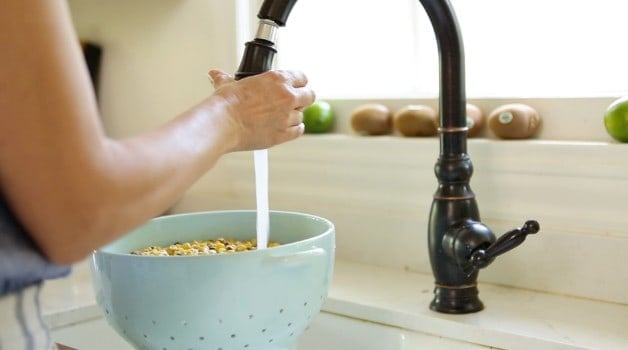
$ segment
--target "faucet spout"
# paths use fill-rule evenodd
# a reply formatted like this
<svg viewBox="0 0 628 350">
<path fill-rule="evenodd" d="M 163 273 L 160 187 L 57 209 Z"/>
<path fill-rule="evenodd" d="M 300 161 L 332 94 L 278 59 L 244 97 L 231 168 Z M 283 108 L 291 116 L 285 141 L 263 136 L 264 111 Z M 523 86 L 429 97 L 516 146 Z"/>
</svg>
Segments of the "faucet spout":
<svg viewBox="0 0 628 350">
<path fill-rule="evenodd" d="M 439 129 L 440 153 L 434 168 L 439 185 L 433 197 L 428 226 L 428 241 L 430 260 L 435 282 L 434 298 L 430 305 L 431 309 L 438 312 L 461 314 L 480 311 L 484 307 L 478 296 L 477 282 L 478 270 L 492 262 L 493 258 L 519 245 L 527 234 L 538 232 L 538 223 L 531 221 L 521 229 L 512 231 L 496 242 L 493 233 L 480 222 L 479 209 L 469 183 L 473 172 L 473 166 L 467 151 L 466 101 L 465 88 L 464 53 L 462 38 L 454 10 L 448 0 L 419 0 L 431 21 L 438 47 L 440 68 Z M 274 34 L 277 27 L 284 26 L 291 11 L 297 0 L 264 0 L 258 15 L 260 27 L 254 40 L 247 43 L 236 77 L 238 79 L 270 70 L 276 50 L 274 46 Z"/>
</svg>

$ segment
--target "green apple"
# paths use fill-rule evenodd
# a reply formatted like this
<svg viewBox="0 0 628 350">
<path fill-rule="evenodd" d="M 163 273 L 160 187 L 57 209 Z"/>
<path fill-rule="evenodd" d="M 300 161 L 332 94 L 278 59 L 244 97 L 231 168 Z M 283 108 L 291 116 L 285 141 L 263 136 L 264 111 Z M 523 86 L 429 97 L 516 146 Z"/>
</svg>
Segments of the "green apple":
<svg viewBox="0 0 628 350">
<path fill-rule="evenodd" d="M 305 126 L 305 133 L 324 133 L 328 132 L 333 128 L 334 122 L 334 113 L 330 104 L 325 101 L 315 101 L 314 103 L 303 110 L 303 122 Z"/>
<path fill-rule="evenodd" d="M 604 115 L 604 123 L 608 134 L 618 141 L 623 142 L 628 142 L 628 96 L 616 100 L 608 107 Z"/>
</svg>

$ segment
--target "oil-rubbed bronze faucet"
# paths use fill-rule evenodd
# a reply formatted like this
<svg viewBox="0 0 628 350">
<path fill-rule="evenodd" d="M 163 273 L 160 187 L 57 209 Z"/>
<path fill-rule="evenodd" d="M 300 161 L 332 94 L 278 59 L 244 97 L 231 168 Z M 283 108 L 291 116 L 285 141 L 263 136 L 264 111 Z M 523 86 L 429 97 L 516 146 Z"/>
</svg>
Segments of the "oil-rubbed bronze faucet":
<svg viewBox="0 0 628 350">
<path fill-rule="evenodd" d="M 526 222 L 522 227 L 508 232 L 496 240 L 495 236 L 488 227 L 481 223 L 478 206 L 469 184 L 473 169 L 467 150 L 466 100 L 464 74 L 464 51 L 458 23 L 453 9 L 448 0 L 420 0 L 431 21 L 438 45 L 440 64 L 440 122 L 439 126 L 440 154 L 435 166 L 435 173 L 438 180 L 438 188 L 434 195 L 429 219 L 428 238 L 430 259 L 435 281 L 434 298 L 430 305 L 431 309 L 440 312 L 458 314 L 476 312 L 484 308 L 478 296 L 477 282 L 478 270 L 490 264 L 498 256 L 514 248 L 523 242 L 528 235 L 539 232 L 539 224 L 532 220 Z M 276 53 L 275 40 L 278 27 L 284 26 L 296 0 L 265 0 L 258 14 L 260 21 L 255 40 L 246 43 L 246 47 L 236 78 L 238 79 L 270 70 Z"/>
</svg>

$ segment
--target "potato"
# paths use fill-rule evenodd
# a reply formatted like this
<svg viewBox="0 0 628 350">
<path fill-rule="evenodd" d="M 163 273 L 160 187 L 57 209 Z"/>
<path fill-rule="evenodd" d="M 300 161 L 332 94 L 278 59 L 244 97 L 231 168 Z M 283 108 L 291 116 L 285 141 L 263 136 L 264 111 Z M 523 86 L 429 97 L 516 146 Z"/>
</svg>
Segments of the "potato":
<svg viewBox="0 0 628 350">
<path fill-rule="evenodd" d="M 365 104 L 354 109 L 350 117 L 351 127 L 358 133 L 365 135 L 384 135 L 390 133 L 392 124 L 392 116 L 389 108 L 381 104 L 372 103 L 370 104 Z"/>
<path fill-rule="evenodd" d="M 498 137 L 504 139 L 523 139 L 532 137 L 538 129 L 541 121 L 540 117 L 535 109 L 527 105 L 518 103 L 504 105 L 497 108 L 491 112 L 488 118 L 488 125 L 492 132 Z"/>
<path fill-rule="evenodd" d="M 410 137 L 417 136 L 424 137 L 437 135 L 438 130 L 438 116 L 435 110 L 430 107 L 422 105 L 409 105 L 402 108 L 393 115 L 393 125 L 394 129 L 404 136 Z"/>
<path fill-rule="evenodd" d="M 470 137 L 474 137 L 480 134 L 484 126 L 485 122 L 485 118 L 483 113 L 480 108 L 473 104 L 467 103 L 466 107 L 466 111 L 467 129 L 468 127 L 467 136 Z"/>
</svg>

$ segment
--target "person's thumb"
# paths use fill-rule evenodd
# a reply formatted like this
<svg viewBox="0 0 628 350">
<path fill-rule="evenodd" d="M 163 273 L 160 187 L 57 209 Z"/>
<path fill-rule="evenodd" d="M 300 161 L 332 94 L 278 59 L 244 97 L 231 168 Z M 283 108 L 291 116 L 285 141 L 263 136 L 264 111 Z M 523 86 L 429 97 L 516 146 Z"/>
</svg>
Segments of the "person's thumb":
<svg viewBox="0 0 628 350">
<path fill-rule="evenodd" d="M 217 69 L 213 69 L 208 72 L 208 76 L 214 87 L 214 88 L 218 88 L 223 85 L 234 81 L 234 78 L 230 75 L 223 71 Z"/>
</svg>

